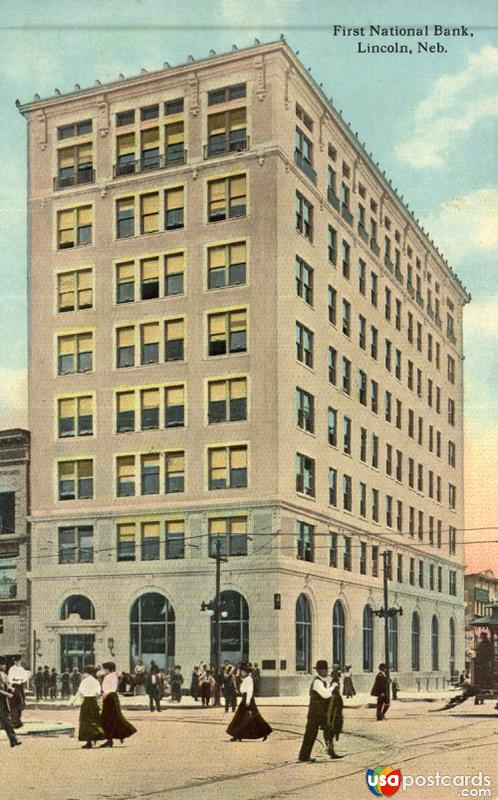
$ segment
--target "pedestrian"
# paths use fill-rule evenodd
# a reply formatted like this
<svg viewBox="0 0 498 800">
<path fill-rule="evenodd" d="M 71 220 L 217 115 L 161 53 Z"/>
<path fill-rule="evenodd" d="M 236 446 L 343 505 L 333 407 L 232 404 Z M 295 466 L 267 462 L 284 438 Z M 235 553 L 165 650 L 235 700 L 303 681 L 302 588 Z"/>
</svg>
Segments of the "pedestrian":
<svg viewBox="0 0 498 800">
<path fill-rule="evenodd" d="M 242 741 L 242 739 L 257 739 L 262 738 L 264 742 L 272 731 L 271 727 L 262 717 L 257 708 L 254 697 L 254 687 L 252 675 L 252 665 L 248 663 L 244 662 L 239 665 L 239 669 L 242 679 L 240 686 L 240 692 L 242 699 L 236 712 L 227 729 L 227 733 L 231 736 L 231 741 Z"/>
<path fill-rule="evenodd" d="M 40 665 L 37 670 L 33 677 L 33 682 L 35 691 L 35 695 L 36 701 L 41 701 L 43 694 L 43 670 Z"/>
<path fill-rule="evenodd" d="M 48 665 L 45 664 L 43 674 L 43 698 L 48 700 L 50 691 L 50 671 Z"/>
<path fill-rule="evenodd" d="M 198 702 L 199 698 L 199 667 L 194 665 L 191 678 L 190 693 L 195 702 Z"/>
<path fill-rule="evenodd" d="M 141 661 L 138 661 L 134 669 L 134 691 L 135 695 L 140 696 L 146 694 L 146 674 L 145 669 Z"/>
<path fill-rule="evenodd" d="M 78 740 L 86 742 L 82 749 L 91 749 L 95 741 L 101 740 L 106 738 L 102 727 L 101 715 L 97 699 L 101 694 L 101 686 L 96 677 L 96 669 L 94 665 L 86 665 L 84 669 L 84 675 L 79 685 L 77 692 L 70 701 L 70 705 L 73 705 L 79 695 L 82 699 L 82 704 L 80 710 Z"/>
<path fill-rule="evenodd" d="M 71 673 L 70 680 L 71 688 L 71 692 L 73 696 L 77 693 L 81 680 L 82 676 L 77 667 L 74 667 Z"/>
<path fill-rule="evenodd" d="M 252 677 L 254 686 L 254 697 L 259 696 L 261 687 L 261 679 L 260 670 L 257 663 L 255 663 L 252 673 Z"/>
<path fill-rule="evenodd" d="M 326 742 L 328 738 L 327 717 L 329 702 L 333 691 L 332 687 L 338 685 L 338 681 L 333 681 L 332 686 L 328 686 L 327 678 L 328 672 L 328 664 L 326 660 L 317 660 L 315 667 L 315 675 L 310 686 L 310 698 L 306 726 L 303 740 L 298 757 L 299 761 L 304 762 L 312 762 L 316 761 L 310 756 L 320 728 L 324 729 Z"/>
<path fill-rule="evenodd" d="M 181 702 L 182 690 L 182 685 L 184 681 L 181 671 L 181 665 L 176 665 L 171 675 L 171 701 Z"/>
<path fill-rule="evenodd" d="M 211 697 L 214 696 L 215 682 L 213 677 L 209 669 L 206 668 L 199 672 L 199 685 L 202 707 L 208 707 Z"/>
<path fill-rule="evenodd" d="M 399 685 L 396 679 L 395 678 L 392 682 L 392 699 L 397 701 L 399 689 Z"/>
<path fill-rule="evenodd" d="M 8 672 L 8 681 L 13 692 L 13 696 L 9 702 L 10 708 L 11 723 L 14 728 L 20 728 L 23 724 L 21 717 L 23 709 L 25 708 L 25 686 L 27 685 L 28 675 L 21 663 L 21 656 L 17 654 L 14 658 L 14 663 L 10 668 Z"/>
<path fill-rule="evenodd" d="M 346 698 L 353 697 L 356 693 L 353 683 L 352 678 L 352 674 L 351 665 L 346 665 L 343 671 L 343 693 Z"/>
<path fill-rule="evenodd" d="M 57 672 L 54 667 L 51 671 L 50 676 L 49 691 L 49 695 L 50 699 L 57 699 L 57 689 L 58 677 Z"/>
<path fill-rule="evenodd" d="M 385 663 L 380 663 L 378 669 L 378 671 L 370 694 L 377 697 L 376 712 L 376 717 L 378 721 L 383 720 L 389 707 L 388 696 L 388 686 L 387 669 Z"/>
<path fill-rule="evenodd" d="M 17 739 L 13 726 L 10 720 L 10 703 L 13 697 L 13 692 L 8 685 L 8 676 L 6 672 L 6 662 L 4 658 L 0 656 L 0 728 L 4 728 L 12 748 L 23 743 Z"/>
<path fill-rule="evenodd" d="M 228 713 L 230 707 L 233 714 L 236 710 L 237 702 L 237 687 L 235 677 L 236 676 L 235 669 L 232 665 L 227 662 L 225 662 L 222 675 L 222 692 L 225 703 L 225 713 Z"/>
<path fill-rule="evenodd" d="M 343 701 L 339 689 L 339 684 L 335 682 L 331 684 L 332 694 L 327 706 L 326 719 L 326 723 L 324 727 L 324 736 L 327 748 L 327 753 L 332 759 L 342 758 L 335 753 L 334 744 L 334 740 L 338 740 L 343 728 Z"/>
<path fill-rule="evenodd" d="M 160 702 L 162 694 L 162 683 L 159 669 L 155 661 L 152 660 L 146 677 L 146 691 L 149 697 L 150 712 L 156 711 L 161 712 L 161 707 Z"/>
<path fill-rule="evenodd" d="M 101 665 L 104 672 L 102 683 L 103 702 L 101 719 L 102 725 L 106 740 L 100 747 L 112 747 L 114 738 L 119 739 L 121 743 L 136 732 L 136 728 L 123 716 L 117 692 L 118 682 L 118 677 L 116 671 L 116 666 L 114 662 L 105 662 Z"/>
<path fill-rule="evenodd" d="M 71 695 L 70 682 L 70 674 L 67 668 L 61 673 L 60 679 L 61 685 L 61 699 L 65 700 L 69 699 Z"/>
</svg>

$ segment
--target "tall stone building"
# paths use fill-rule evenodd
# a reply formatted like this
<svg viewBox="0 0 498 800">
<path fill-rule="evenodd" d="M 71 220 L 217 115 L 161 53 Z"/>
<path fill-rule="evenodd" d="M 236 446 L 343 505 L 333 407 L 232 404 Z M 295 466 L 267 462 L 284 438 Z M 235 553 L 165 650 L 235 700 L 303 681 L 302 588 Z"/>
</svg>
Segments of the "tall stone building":
<svg viewBox="0 0 498 800">
<path fill-rule="evenodd" d="M 30 592 L 27 578 L 29 537 L 29 525 L 27 519 L 29 512 L 29 478 L 30 436 L 28 430 L 18 429 L 0 430 L 0 628 L 0 653 L 8 658 L 20 653 L 26 666 L 31 664 L 31 642 L 29 620 L 29 610 Z"/>
<path fill-rule="evenodd" d="M 389 551 L 390 603 L 404 613 L 391 619 L 391 663 L 404 687 L 417 678 L 438 682 L 463 665 L 463 527 L 462 307 L 470 298 L 430 240 L 285 42 L 279 41 L 21 105 L 28 124 L 30 264 L 30 423 L 32 431 L 33 620 L 43 653 L 55 653 L 60 666 L 114 655 L 121 669 L 153 658 L 167 668 L 179 662 L 185 671 L 210 655 L 210 622 L 199 606 L 213 598 L 216 541 L 227 558 L 221 569 L 221 657 L 259 662 L 266 692 L 299 691 L 316 657 L 351 665 L 359 686 L 370 686 L 372 670 L 383 655 L 383 626 L 374 614 L 382 605 L 382 552 Z"/>
</svg>

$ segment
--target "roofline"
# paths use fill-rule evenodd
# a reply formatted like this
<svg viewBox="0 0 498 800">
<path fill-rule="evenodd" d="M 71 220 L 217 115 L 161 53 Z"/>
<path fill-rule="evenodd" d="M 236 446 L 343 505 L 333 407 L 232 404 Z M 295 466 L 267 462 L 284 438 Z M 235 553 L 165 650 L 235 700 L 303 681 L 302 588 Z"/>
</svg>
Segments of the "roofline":
<svg viewBox="0 0 498 800">
<path fill-rule="evenodd" d="M 192 56 L 184 63 L 173 67 L 169 67 L 118 80 L 88 88 L 33 101 L 25 104 L 16 101 L 16 105 L 20 113 L 24 115 L 39 108 L 44 108 L 71 101 L 77 97 L 91 97 L 102 92 L 122 88 L 126 83 L 126 87 L 142 85 L 162 75 L 174 75 L 188 68 L 193 70 L 210 66 L 219 62 L 234 61 L 243 56 L 281 50 L 320 99 L 334 121 L 359 152 L 361 156 L 372 171 L 388 196 L 395 204 L 399 204 L 411 220 L 421 241 L 430 253 L 432 258 L 445 270 L 448 278 L 460 292 L 463 304 L 469 303 L 472 297 L 443 255 L 421 226 L 418 220 L 388 179 L 360 140 L 312 76 L 292 50 L 282 34 L 278 40 L 262 44 L 257 40 L 255 44 L 239 49 L 233 49 L 227 53 L 213 54 L 196 61 Z"/>
</svg>

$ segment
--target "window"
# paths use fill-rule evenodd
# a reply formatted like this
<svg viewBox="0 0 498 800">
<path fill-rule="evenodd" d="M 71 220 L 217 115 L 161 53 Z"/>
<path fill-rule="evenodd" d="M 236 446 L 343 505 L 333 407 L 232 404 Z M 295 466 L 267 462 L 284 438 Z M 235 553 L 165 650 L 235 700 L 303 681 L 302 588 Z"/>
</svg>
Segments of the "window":
<svg viewBox="0 0 498 800">
<path fill-rule="evenodd" d="M 314 396 L 298 387 L 296 389 L 296 402 L 297 424 L 300 429 L 313 433 L 314 431 Z"/>
<path fill-rule="evenodd" d="M 135 362 L 135 333 L 134 329 L 133 326 L 122 328 L 116 330 L 117 348 L 117 358 L 116 360 L 117 368 L 122 368 L 134 366 Z"/>
<path fill-rule="evenodd" d="M 413 489 L 414 487 L 414 459 L 410 457 L 409 456 L 408 463 L 408 468 L 409 466 L 408 473 L 409 473 L 408 480 L 409 487 Z"/>
<path fill-rule="evenodd" d="M 452 555 L 456 553 L 456 528 L 449 526 L 448 532 L 449 534 L 449 554 Z"/>
<path fill-rule="evenodd" d="M 121 112 L 116 114 L 116 126 L 118 127 L 133 124 L 135 120 L 135 110 L 129 110 Z"/>
<path fill-rule="evenodd" d="M 90 459 L 75 460 L 59 461 L 58 466 L 58 500 L 90 499 L 93 498 L 93 461 Z"/>
<path fill-rule="evenodd" d="M 303 260 L 298 256 L 296 256 L 296 290 L 297 296 L 301 298 L 306 302 L 311 305 L 313 304 L 313 269 Z"/>
<path fill-rule="evenodd" d="M 367 407 L 367 378 L 366 374 L 363 370 L 359 370 L 359 382 L 358 386 L 359 392 L 359 401 L 363 406 Z"/>
<path fill-rule="evenodd" d="M 0 492 L 0 534 L 13 533 L 15 532 L 15 492 L 11 491 L 6 492 Z"/>
<path fill-rule="evenodd" d="M 350 337 L 351 331 L 351 304 L 347 300 L 343 299 L 342 304 L 342 330 L 344 334 L 348 337 Z"/>
<path fill-rule="evenodd" d="M 298 192 L 296 192 L 296 202 L 295 206 L 296 218 L 296 229 L 311 241 L 313 237 L 313 206 Z"/>
<path fill-rule="evenodd" d="M 159 257 L 153 257 L 140 260 L 140 281 L 141 299 L 144 300 L 158 298 L 160 293 L 159 286 Z"/>
<path fill-rule="evenodd" d="M 424 584 L 424 563 L 423 561 L 419 561 L 419 568 L 418 583 L 420 588 L 423 588 Z"/>
<path fill-rule="evenodd" d="M 333 532 L 329 532 L 329 566 L 333 567 L 337 567 L 338 543 L 337 537 L 337 533 Z"/>
<path fill-rule="evenodd" d="M 456 486 L 449 483 L 448 488 L 448 501 L 449 507 L 452 511 L 456 509 Z"/>
<path fill-rule="evenodd" d="M 118 303 L 133 302 L 135 298 L 135 270 L 133 262 L 126 262 L 116 265 L 116 302 Z"/>
<path fill-rule="evenodd" d="M 185 487 L 185 455 L 184 451 L 171 451 L 165 453 L 165 494 L 183 492 Z"/>
<path fill-rule="evenodd" d="M 385 503 L 386 523 L 387 527 L 392 528 L 393 526 L 393 515 L 392 511 L 393 505 L 393 501 L 392 496 L 386 495 L 385 499 Z"/>
<path fill-rule="evenodd" d="M 210 381 L 208 384 L 208 420 L 209 424 L 228 421 L 234 421 L 245 420 L 247 417 L 247 378 L 234 378 L 232 379 Z"/>
<path fill-rule="evenodd" d="M 384 396 L 385 416 L 385 420 L 391 423 L 392 413 L 392 397 L 391 392 L 385 391 Z"/>
<path fill-rule="evenodd" d="M 77 526 L 75 527 L 58 527 L 58 542 L 59 564 L 72 563 L 93 563 L 93 526 Z"/>
<path fill-rule="evenodd" d="M 144 389 L 140 391 L 140 414 L 141 430 L 153 430 L 159 428 L 159 417 L 160 391 L 157 387 L 150 389 Z"/>
<path fill-rule="evenodd" d="M 58 400 L 58 433 L 59 437 L 70 437 L 88 435 L 93 435 L 93 400 L 92 396 L 78 396 Z"/>
<path fill-rule="evenodd" d="M 398 380 L 401 380 L 402 375 L 401 370 L 401 361 L 402 357 L 401 352 L 398 348 L 396 348 L 395 353 L 395 375 Z"/>
<path fill-rule="evenodd" d="M 92 132 L 92 119 L 64 125 L 57 128 L 57 136 L 58 140 L 89 134 Z"/>
<path fill-rule="evenodd" d="M 360 516 L 366 519 L 367 511 L 367 498 L 366 485 L 364 482 L 360 482 L 359 486 L 360 488 Z"/>
<path fill-rule="evenodd" d="M 352 558 L 351 541 L 351 537 L 347 536 L 343 536 L 343 567 L 345 571 L 351 571 L 352 567 Z"/>
<path fill-rule="evenodd" d="M 396 428 L 400 429 L 401 431 L 402 425 L 402 401 L 398 399 L 396 399 L 396 418 L 395 422 Z"/>
<path fill-rule="evenodd" d="M 182 186 L 166 190 L 164 194 L 165 210 L 165 229 L 168 230 L 183 228 L 184 224 L 184 187 Z"/>
<path fill-rule="evenodd" d="M 141 558 L 143 561 L 156 560 L 160 559 L 160 526 L 158 522 L 146 522 L 141 524 Z"/>
<path fill-rule="evenodd" d="M 246 108 L 242 106 L 230 110 L 208 115 L 207 125 L 208 135 L 208 140 L 206 152 L 208 157 L 217 156 L 231 152 L 239 152 L 247 149 L 248 143 L 246 129 Z"/>
<path fill-rule="evenodd" d="M 311 672 L 311 636 L 312 632 L 310 603 L 308 599 L 304 594 L 300 594 L 296 602 L 296 671 L 307 672 Z"/>
<path fill-rule="evenodd" d="M 329 468 L 328 475 L 329 499 L 329 505 L 336 507 L 337 505 L 337 470 L 334 468 Z"/>
<path fill-rule="evenodd" d="M 185 159 L 186 155 L 184 147 L 185 143 L 184 124 L 183 120 L 178 120 L 165 125 L 164 129 L 165 149 L 165 161 L 166 165 L 176 165 L 185 163 Z"/>
<path fill-rule="evenodd" d="M 92 220 L 93 212 L 91 206 L 81 206 L 77 208 L 59 211 L 57 215 L 57 245 L 58 249 L 64 249 L 91 244 L 92 240 Z"/>
<path fill-rule="evenodd" d="M 433 671 L 439 671 L 439 623 L 437 618 L 435 615 L 432 617 L 431 632 L 431 667 Z"/>
<path fill-rule="evenodd" d="M 344 510 L 351 511 L 352 509 L 352 480 L 351 476 L 347 475 L 343 475 L 343 506 Z"/>
<path fill-rule="evenodd" d="M 164 391 L 164 424 L 166 428 L 175 427 L 182 427 L 185 423 L 185 386 L 182 384 L 166 387 Z"/>
<path fill-rule="evenodd" d="M 310 367 L 313 367 L 313 340 L 314 336 L 312 331 L 300 323 L 296 321 L 296 357 L 298 361 Z"/>
<path fill-rule="evenodd" d="M 132 456 L 118 456 L 116 460 L 116 477 L 117 481 L 116 488 L 116 493 L 118 497 L 123 497 L 134 496 L 136 492 L 135 461 L 135 456 L 131 455 Z"/>
<path fill-rule="evenodd" d="M 358 266 L 358 272 L 359 290 L 360 294 L 365 295 L 366 293 L 366 266 L 365 262 L 361 259 L 359 259 Z"/>
<path fill-rule="evenodd" d="M 372 491 L 372 519 L 375 523 L 379 521 L 379 493 L 377 489 L 373 488 Z"/>
<path fill-rule="evenodd" d="M 328 375 L 329 383 L 336 385 L 337 377 L 337 352 L 334 348 L 330 347 L 328 349 Z"/>
<path fill-rule="evenodd" d="M 247 556 L 247 517 L 223 517 L 209 519 L 209 551 L 210 555 L 215 555 L 217 551 L 217 542 L 220 541 L 220 553 L 224 556 Z"/>
<path fill-rule="evenodd" d="M 361 575 L 367 575 L 367 546 L 365 542 L 360 542 L 359 570 Z"/>
<path fill-rule="evenodd" d="M 429 589 L 434 592 L 435 580 L 434 582 L 435 574 L 435 569 L 433 564 L 429 564 Z"/>
<path fill-rule="evenodd" d="M 391 447 L 393 446 L 388 443 L 386 443 L 386 474 L 389 476 L 393 475 L 392 474 L 392 466 L 393 468 L 392 459 L 392 454 L 393 448 Z"/>
<path fill-rule="evenodd" d="M 427 339 L 427 357 L 429 362 L 431 362 L 433 358 L 433 339 L 432 335 L 428 332 Z"/>
<path fill-rule="evenodd" d="M 372 359 L 377 360 L 378 354 L 378 332 L 377 328 L 372 325 L 370 327 L 371 342 L 371 346 L 370 350 Z"/>
<path fill-rule="evenodd" d="M 313 550 L 314 542 L 314 527 L 304 522 L 297 520 L 296 525 L 296 533 L 297 559 L 312 562 L 314 559 L 314 554 Z"/>
<path fill-rule="evenodd" d="M 244 216 L 246 215 L 246 174 L 210 181 L 208 183 L 208 222 L 214 222 Z"/>
<path fill-rule="evenodd" d="M 372 305 L 377 306 L 378 298 L 378 278 L 375 273 L 371 272 L 371 301 Z"/>
<path fill-rule="evenodd" d="M 409 582 L 411 586 L 415 585 L 415 559 L 411 556 L 409 563 Z"/>
<path fill-rule="evenodd" d="M 345 454 L 351 455 L 352 449 L 352 438 L 351 434 L 352 428 L 351 420 L 348 416 L 344 416 L 343 425 L 343 448 Z"/>
<path fill-rule="evenodd" d="M 315 497 L 315 463 L 314 459 L 300 453 L 296 453 L 296 491 L 307 495 L 311 497 Z"/>
<path fill-rule="evenodd" d="M 130 132 L 116 137 L 116 176 L 120 176 L 135 173 L 136 168 L 135 155 L 135 132 Z"/>
<path fill-rule="evenodd" d="M 345 621 L 345 616 L 343 604 L 338 600 L 334 603 L 333 612 L 333 663 L 339 665 L 340 670 L 345 666 L 346 660 Z"/>
<path fill-rule="evenodd" d="M 140 362 L 142 365 L 158 363 L 159 359 L 159 344 L 160 332 L 159 323 L 155 322 L 140 325 Z"/>
<path fill-rule="evenodd" d="M 208 288 L 213 289 L 222 288 L 226 286 L 240 285 L 246 282 L 246 242 L 238 242 L 230 244 L 208 248 Z"/>
<path fill-rule="evenodd" d="M 331 324 L 336 325 L 337 321 L 337 291 L 333 287 L 329 285 L 328 288 L 328 319 Z"/>
<path fill-rule="evenodd" d="M 342 358 L 342 364 L 343 392 L 349 395 L 351 391 L 351 361 L 345 357 Z"/>
<path fill-rule="evenodd" d="M 135 523 L 130 523 L 128 524 L 119 524 L 117 527 L 117 561 L 135 561 Z"/>
<path fill-rule="evenodd" d="M 116 399 L 116 412 L 117 416 L 116 423 L 116 429 L 117 433 L 132 431 L 135 429 L 135 398 L 133 390 L 126 392 L 118 392 Z"/>
<path fill-rule="evenodd" d="M 391 290 L 387 287 L 385 287 L 385 319 L 389 321 L 391 318 L 391 299 L 392 295 Z"/>
<path fill-rule="evenodd" d="M 159 206 L 159 192 L 153 192 L 155 193 L 145 194 L 140 196 L 140 234 L 157 233 L 160 229 Z"/>
<path fill-rule="evenodd" d="M 448 423 L 453 426 L 455 426 L 455 403 L 453 399 L 452 398 L 448 398 Z"/>
<path fill-rule="evenodd" d="M 337 446 L 337 411 L 329 406 L 328 411 L 328 440 L 329 444 L 333 446 Z"/>
<path fill-rule="evenodd" d="M 456 571 L 450 570 L 448 575 L 449 579 L 449 593 L 452 597 L 457 595 L 457 576 Z"/>
<path fill-rule="evenodd" d="M 92 371 L 93 367 L 93 334 L 90 332 L 58 336 L 58 374 L 62 375 L 79 372 L 77 373 Z"/>
<path fill-rule="evenodd" d="M 142 121 L 158 118 L 159 114 L 159 107 L 156 103 L 155 105 L 151 105 L 140 108 L 140 117 Z"/>
<path fill-rule="evenodd" d="M 412 615 L 411 630 L 411 666 L 413 671 L 420 671 L 420 620 L 418 612 L 414 612 Z"/>
<path fill-rule="evenodd" d="M 216 447 L 208 449 L 208 459 L 209 489 L 240 488 L 248 487 L 248 450 L 247 445 L 232 445 L 225 447 Z"/>
<path fill-rule="evenodd" d="M 372 672 L 374 663 L 374 617 L 372 609 L 370 605 L 365 605 L 363 612 L 363 670 L 366 672 Z"/>
<path fill-rule="evenodd" d="M 364 350 L 366 350 L 366 318 L 359 314 L 358 319 L 358 327 L 359 347 Z"/>
<path fill-rule="evenodd" d="M 397 556 L 397 582 L 402 584 L 403 580 L 403 557 L 400 553 Z"/>
<path fill-rule="evenodd" d="M 395 323 L 396 329 L 400 331 L 401 329 L 401 311 L 402 305 L 401 300 L 397 299 L 395 301 Z"/>
<path fill-rule="evenodd" d="M 158 453 L 154 454 L 145 454 L 140 456 L 141 482 L 141 494 L 144 495 L 159 494 L 160 490 L 160 481 L 159 477 L 160 467 L 160 457 Z"/>
<path fill-rule="evenodd" d="M 398 482 L 402 482 L 402 473 L 403 455 L 402 451 L 398 450 L 396 450 L 396 479 Z"/>
<path fill-rule="evenodd" d="M 185 343 L 184 334 L 184 319 L 172 319 L 165 322 L 164 332 L 165 334 L 165 353 L 164 355 L 165 361 L 184 360 L 184 347 Z"/>
<path fill-rule="evenodd" d="M 372 577 L 378 577 L 379 552 L 379 546 L 372 546 L 371 557 L 372 555 Z"/>
<path fill-rule="evenodd" d="M 231 353 L 246 352 L 247 348 L 247 313 L 245 309 L 240 309 L 227 312 L 212 314 L 208 315 L 208 356 L 214 356 L 223 355 Z"/>
<path fill-rule="evenodd" d="M 93 304 L 92 271 L 91 269 L 71 271 L 57 274 L 57 288 L 58 312 L 64 312 L 92 308 Z"/>
<path fill-rule="evenodd" d="M 134 199 L 131 197 L 125 198 L 116 201 L 116 223 L 117 227 L 116 232 L 116 238 L 123 238 L 130 237 L 135 235 L 135 218 Z"/>
<path fill-rule="evenodd" d="M 451 384 L 455 384 L 455 359 L 448 355 L 447 358 L 447 374 L 448 380 Z"/>
<path fill-rule="evenodd" d="M 390 372 L 392 367 L 392 346 L 391 342 L 387 339 L 385 339 L 385 365 L 386 369 Z"/>
<path fill-rule="evenodd" d="M 337 231 L 329 225 L 328 228 L 328 258 L 331 263 L 336 264 L 337 258 Z"/>
<path fill-rule="evenodd" d="M 346 279 L 350 279 L 350 245 L 344 240 L 342 240 L 342 269 L 343 275 Z"/>
<path fill-rule="evenodd" d="M 378 382 L 372 379 L 371 382 L 371 409 L 373 413 L 378 413 Z"/>
<path fill-rule="evenodd" d="M 246 97 L 246 84 L 244 83 L 234 85 L 215 89 L 208 92 L 208 106 L 209 106 L 234 100 Z"/>
<path fill-rule="evenodd" d="M 169 296 L 183 294 L 184 288 L 184 282 L 185 256 L 184 252 L 179 252 L 166 255 L 164 261 L 164 268 L 165 272 L 164 281 L 164 292 L 165 296 Z"/>
<path fill-rule="evenodd" d="M 165 102 L 164 107 L 164 112 L 165 116 L 177 114 L 183 112 L 184 108 L 184 99 L 185 98 L 181 97 L 176 99 L 170 100 Z"/>
<path fill-rule="evenodd" d="M 298 126 L 295 130 L 295 162 L 313 182 L 316 182 L 316 174 L 313 168 L 313 146 L 311 141 Z"/>
<path fill-rule="evenodd" d="M 166 559 L 182 559 L 185 555 L 185 545 L 184 541 L 185 537 L 185 524 L 184 520 L 175 520 L 165 522 L 165 555 Z"/>
</svg>

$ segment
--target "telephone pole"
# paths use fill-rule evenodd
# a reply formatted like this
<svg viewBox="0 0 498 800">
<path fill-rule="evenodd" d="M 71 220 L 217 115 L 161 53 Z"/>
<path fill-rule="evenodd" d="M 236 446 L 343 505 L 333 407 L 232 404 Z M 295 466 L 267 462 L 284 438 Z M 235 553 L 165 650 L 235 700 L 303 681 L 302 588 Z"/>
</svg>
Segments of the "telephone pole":
<svg viewBox="0 0 498 800">
<path fill-rule="evenodd" d="M 388 704 L 390 701 L 391 690 L 390 683 L 390 670 L 391 666 L 390 662 L 389 641 L 389 619 L 396 616 L 397 614 L 402 615 L 404 610 L 400 607 L 393 607 L 389 608 L 388 587 L 389 573 L 391 568 L 390 557 L 390 552 L 386 550 L 382 553 L 383 561 L 383 607 L 373 612 L 376 616 L 384 619 L 384 660 L 386 667 L 387 686 L 386 701 Z"/>
<path fill-rule="evenodd" d="M 222 606 L 220 598 L 221 572 L 221 563 L 229 560 L 221 554 L 221 541 L 217 537 L 215 545 L 215 553 L 209 556 L 216 561 L 215 584 L 215 596 L 213 600 L 207 603 L 201 602 L 201 611 L 212 610 L 212 656 L 214 664 L 215 678 L 215 694 L 214 701 L 215 705 L 220 705 L 220 698 L 219 675 L 221 655 L 220 651 L 221 647 L 220 624 L 222 611 Z"/>
</svg>

